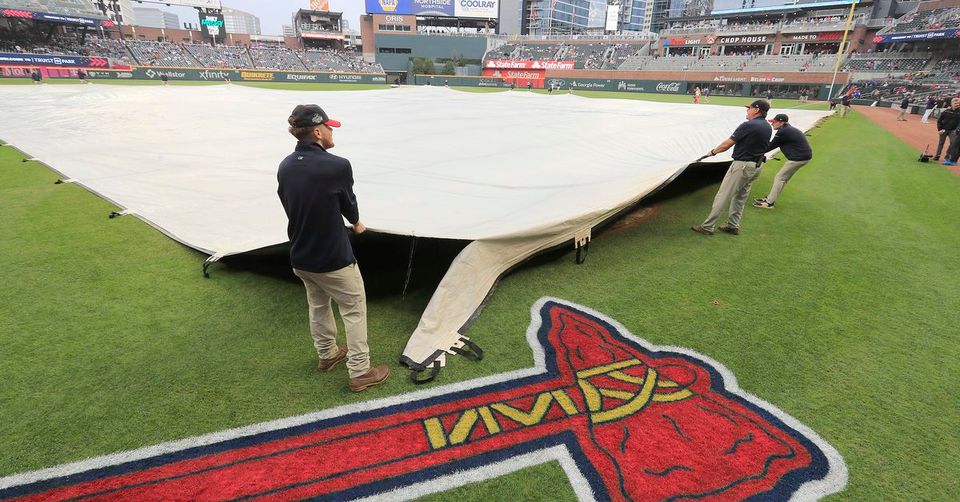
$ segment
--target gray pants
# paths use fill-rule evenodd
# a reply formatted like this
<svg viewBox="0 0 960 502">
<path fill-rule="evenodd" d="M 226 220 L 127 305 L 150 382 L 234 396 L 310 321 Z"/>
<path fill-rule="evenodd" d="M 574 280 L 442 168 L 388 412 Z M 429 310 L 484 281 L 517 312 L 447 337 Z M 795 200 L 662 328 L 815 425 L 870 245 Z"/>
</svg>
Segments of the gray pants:
<svg viewBox="0 0 960 502">
<path fill-rule="evenodd" d="M 785 185 L 799 169 L 809 162 L 809 160 L 797 161 L 792 161 L 788 160 L 776 175 L 773 185 L 769 194 L 766 198 L 766 201 L 771 204 L 774 203 Z"/>
<path fill-rule="evenodd" d="M 712 231 L 724 210 L 728 210 L 728 226 L 739 228 L 741 218 L 745 203 L 749 195 L 751 186 L 761 173 L 761 166 L 755 162 L 733 161 L 723 180 L 714 200 L 711 211 L 702 225 L 705 229 Z"/>
<path fill-rule="evenodd" d="M 939 159 L 940 158 L 947 139 L 950 139 L 950 144 L 944 157 L 944 160 L 956 160 L 956 158 L 952 158 L 951 154 L 956 155 L 956 151 L 960 146 L 960 138 L 958 138 L 958 134 L 960 134 L 960 130 L 954 130 L 952 131 L 948 131 L 941 135 L 938 133 L 938 144 L 934 156 Z"/>
<path fill-rule="evenodd" d="M 338 270 L 326 273 L 316 273 L 293 269 L 294 273 L 303 281 L 307 295 L 311 333 L 319 358 L 324 359 L 332 358 L 338 350 L 336 341 L 337 329 L 331 304 L 331 298 L 337 302 L 346 332 L 347 358 L 346 366 L 350 377 L 355 378 L 363 375 L 369 371 L 369 350 L 367 339 L 366 296 L 361 274 L 357 265 L 353 264 Z"/>
</svg>

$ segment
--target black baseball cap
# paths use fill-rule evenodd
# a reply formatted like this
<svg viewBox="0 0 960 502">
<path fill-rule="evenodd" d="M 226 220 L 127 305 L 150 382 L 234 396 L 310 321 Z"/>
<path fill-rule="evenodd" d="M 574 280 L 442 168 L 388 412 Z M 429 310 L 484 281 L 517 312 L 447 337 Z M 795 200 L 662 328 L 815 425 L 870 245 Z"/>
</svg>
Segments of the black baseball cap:
<svg viewBox="0 0 960 502">
<path fill-rule="evenodd" d="M 749 105 L 745 105 L 746 108 L 756 108 L 760 110 L 765 114 L 770 110 L 770 104 L 765 100 L 760 99 L 756 100 Z"/>
<path fill-rule="evenodd" d="M 336 128 L 342 126 L 339 121 L 331 119 L 322 108 L 315 104 L 310 104 L 306 105 L 299 105 L 295 107 L 290 116 L 292 120 L 291 124 L 295 127 L 309 127 L 321 125 L 325 125 Z"/>
<path fill-rule="evenodd" d="M 769 122 L 773 122 L 775 121 L 784 123 L 788 123 L 789 119 L 789 117 L 785 114 L 782 113 L 775 115 L 773 119 L 769 120 Z"/>
</svg>

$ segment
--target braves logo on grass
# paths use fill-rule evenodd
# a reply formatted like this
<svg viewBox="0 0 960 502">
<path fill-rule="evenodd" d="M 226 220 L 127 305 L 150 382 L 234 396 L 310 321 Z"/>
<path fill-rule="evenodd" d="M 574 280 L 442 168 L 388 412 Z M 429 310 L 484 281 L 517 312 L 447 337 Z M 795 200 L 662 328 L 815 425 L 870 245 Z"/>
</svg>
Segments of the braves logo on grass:
<svg viewBox="0 0 960 502">
<path fill-rule="evenodd" d="M 536 359 L 534 368 L 491 377 L 135 451 L 0 480 L 0 498 L 57 500 L 80 498 L 141 500 L 262 498 L 273 499 L 382 497 L 387 499 L 412 498 L 553 460 L 560 462 L 580 499 L 623 500 L 741 500 L 749 498 L 768 500 L 815 499 L 842 489 L 848 476 L 841 456 L 809 429 L 776 408 L 738 389 L 733 375 L 716 362 L 684 349 L 656 347 L 629 334 L 620 325 L 591 310 L 546 298 L 535 305 L 528 337 Z"/>
</svg>

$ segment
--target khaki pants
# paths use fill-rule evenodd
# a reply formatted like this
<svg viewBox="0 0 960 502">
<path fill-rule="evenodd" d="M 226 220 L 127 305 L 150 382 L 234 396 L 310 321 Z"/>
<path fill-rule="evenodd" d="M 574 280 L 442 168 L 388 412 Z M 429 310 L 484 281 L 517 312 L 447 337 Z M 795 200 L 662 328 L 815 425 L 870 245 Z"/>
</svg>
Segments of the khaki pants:
<svg viewBox="0 0 960 502">
<path fill-rule="evenodd" d="M 330 300 L 336 300 L 343 321 L 346 333 L 347 359 L 346 364 L 350 378 L 356 378 L 368 372 L 370 366 L 367 339 L 366 299 L 361 273 L 357 265 L 353 264 L 335 271 L 324 273 L 316 273 L 293 269 L 294 273 L 304 282 L 308 303 L 311 334 L 319 357 L 323 359 L 332 358 L 338 349 L 336 341 L 337 329 Z"/>
<path fill-rule="evenodd" d="M 850 109 L 850 106 L 846 106 L 841 104 L 840 107 L 840 112 L 841 118 L 845 118 Z"/>
<path fill-rule="evenodd" d="M 907 108 L 900 108 L 897 118 L 898 121 L 907 121 L 906 117 L 909 107 L 905 107 Z"/>
<path fill-rule="evenodd" d="M 707 218 L 702 225 L 705 229 L 712 231 L 724 210 L 728 210 L 728 226 L 739 228 L 741 218 L 745 203 L 749 195 L 752 184 L 759 176 L 762 168 L 755 162 L 733 161 L 723 180 L 714 200 L 711 211 Z"/>
<path fill-rule="evenodd" d="M 776 175 L 773 185 L 769 194 L 765 199 L 770 204 L 774 203 L 785 185 L 799 169 L 809 162 L 809 160 L 799 161 L 790 161 L 788 160 Z"/>
</svg>

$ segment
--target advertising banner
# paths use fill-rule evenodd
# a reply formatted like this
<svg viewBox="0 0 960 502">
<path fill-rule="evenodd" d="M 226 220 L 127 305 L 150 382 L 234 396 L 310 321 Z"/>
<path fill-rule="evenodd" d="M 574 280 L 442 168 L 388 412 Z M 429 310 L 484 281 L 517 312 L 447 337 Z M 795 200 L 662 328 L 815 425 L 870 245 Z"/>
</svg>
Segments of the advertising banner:
<svg viewBox="0 0 960 502">
<path fill-rule="evenodd" d="M 199 18 L 202 34 L 206 37 L 214 39 L 219 43 L 225 40 L 226 34 L 224 16 L 219 13 L 206 13 L 200 12 Z"/>
<path fill-rule="evenodd" d="M 953 38 L 960 37 L 960 29 L 954 28 L 950 29 L 920 32 L 902 33 L 893 33 L 875 37 L 874 41 L 878 43 L 886 43 L 908 41 Z"/>
<path fill-rule="evenodd" d="M 138 79 L 159 80 L 164 73 L 169 80 L 220 81 L 275 82 L 338 83 L 386 84 L 386 76 L 374 74 L 292 72 L 261 70 L 192 69 L 188 68 L 147 68 L 139 67 L 130 72 L 133 78 Z M 126 78 L 121 76 L 114 78 Z"/>
<path fill-rule="evenodd" d="M 705 35 L 694 38 L 676 38 L 674 37 L 663 39 L 663 47 L 674 46 L 706 45 L 711 45 L 715 43 L 717 37 L 714 35 Z"/>
<path fill-rule="evenodd" d="M 12 53 L 0 53 L 0 65 L 29 66 L 48 66 L 81 68 L 105 68 L 109 67 L 109 62 L 106 58 L 77 56 L 57 55 L 44 55 Z"/>
<path fill-rule="evenodd" d="M 561 89 L 610 91 L 678 94 L 686 92 L 688 83 L 680 81 L 634 80 L 624 80 L 556 78 L 546 78 L 545 86 Z"/>
<path fill-rule="evenodd" d="M 412 0 L 412 15 L 455 17 L 455 0 Z"/>
<path fill-rule="evenodd" d="M 198 8 L 203 8 L 219 10 L 222 8 L 222 4 L 221 0 L 137 0 L 138 2 L 145 3 L 149 3 L 164 4 L 168 6 L 180 6 Z"/>
<path fill-rule="evenodd" d="M 488 60 L 485 64 L 485 68 L 504 69 L 574 69 L 575 65 L 575 61 L 537 61 L 515 60 Z"/>
<path fill-rule="evenodd" d="M 366 10 L 367 14 L 391 14 L 408 15 L 412 14 L 412 0 L 366 0 Z"/>
<path fill-rule="evenodd" d="M 455 4 L 455 16 L 459 17 L 472 18 L 498 19 L 499 15 L 499 0 L 454 0 Z"/>
<path fill-rule="evenodd" d="M 115 26 L 114 22 L 108 19 L 91 18 L 50 13 L 36 12 L 17 9 L 0 9 L 0 17 L 6 17 L 37 20 L 58 23 L 97 27 L 101 26 L 108 28 Z"/>
<path fill-rule="evenodd" d="M 482 71 L 482 76 L 497 79 L 505 79 L 509 84 L 513 84 L 519 87 L 530 87 L 539 89 L 544 88 L 545 69 L 499 69 L 487 68 Z"/>
<path fill-rule="evenodd" d="M 772 37 L 767 35 L 752 35 L 750 36 L 719 37 L 718 43 L 723 44 L 761 44 L 766 43 L 771 40 Z"/>
</svg>

